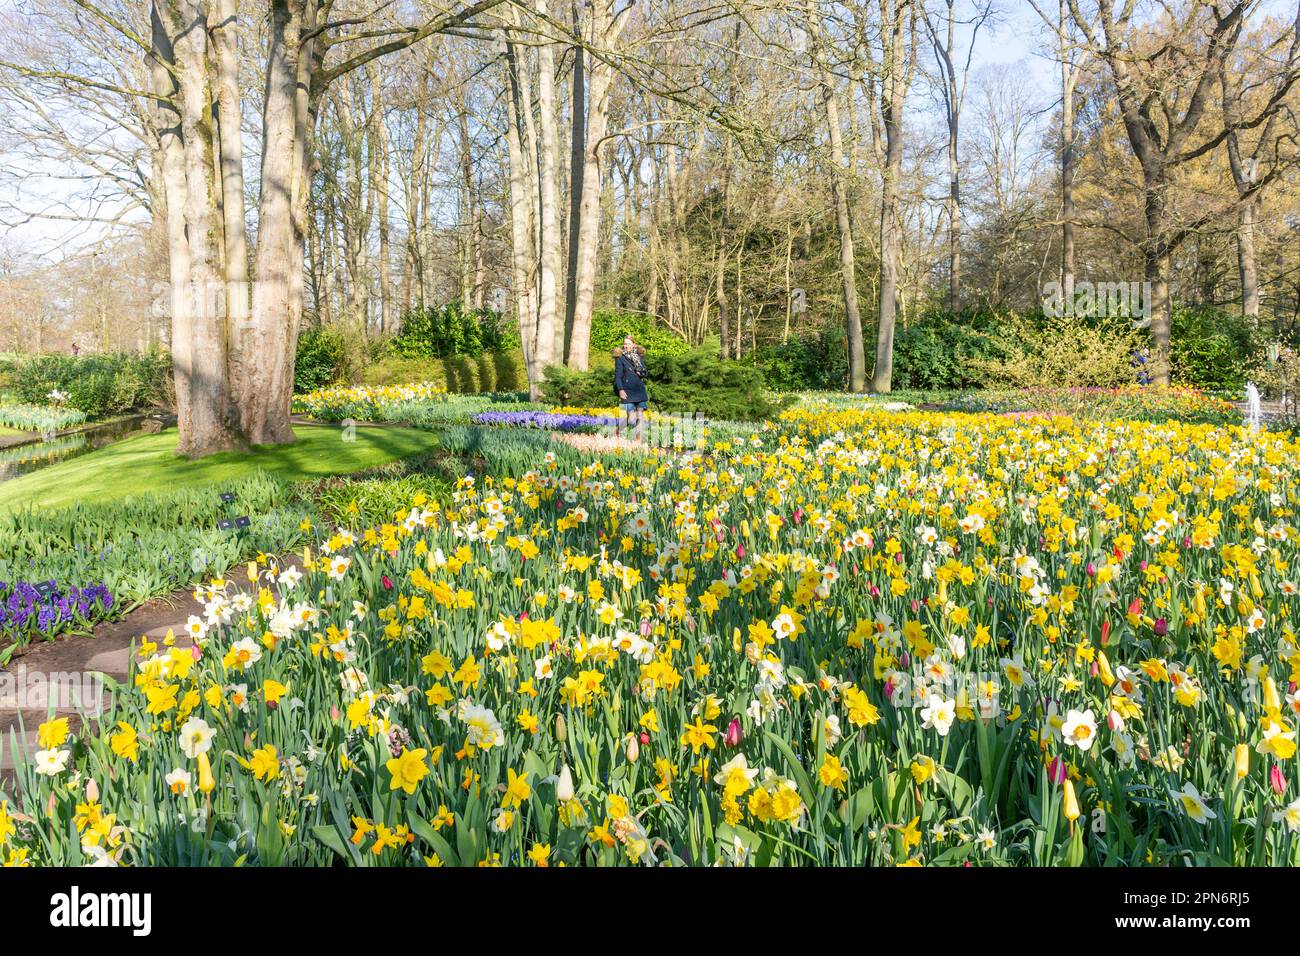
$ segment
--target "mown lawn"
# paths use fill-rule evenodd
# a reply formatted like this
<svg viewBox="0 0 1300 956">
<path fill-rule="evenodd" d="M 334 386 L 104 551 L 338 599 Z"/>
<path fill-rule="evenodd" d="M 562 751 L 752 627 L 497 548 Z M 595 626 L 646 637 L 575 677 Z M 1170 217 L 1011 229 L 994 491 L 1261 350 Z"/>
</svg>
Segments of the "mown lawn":
<svg viewBox="0 0 1300 956">
<path fill-rule="evenodd" d="M 289 481 L 320 478 L 363 470 L 434 448 L 437 440 L 430 432 L 404 428 L 356 428 L 354 441 L 345 441 L 340 427 L 299 425 L 294 430 L 299 440 L 291 445 L 258 446 L 248 452 L 224 452 L 191 462 L 175 454 L 177 437 L 175 429 L 130 439 L 0 484 L 0 510 L 24 507 L 54 507 L 81 502 L 103 501 L 149 491 L 163 491 L 228 481 L 259 470 Z"/>
</svg>

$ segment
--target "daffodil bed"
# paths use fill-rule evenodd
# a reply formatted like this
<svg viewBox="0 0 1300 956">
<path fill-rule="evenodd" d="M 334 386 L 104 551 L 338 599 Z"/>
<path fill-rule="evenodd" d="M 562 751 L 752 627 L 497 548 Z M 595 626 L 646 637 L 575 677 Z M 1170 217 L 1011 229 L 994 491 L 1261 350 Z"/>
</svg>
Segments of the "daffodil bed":
<svg viewBox="0 0 1300 956">
<path fill-rule="evenodd" d="M 264 561 L 249 568 L 261 596 L 233 599 L 221 580 L 204 587 L 207 615 L 190 621 L 195 646 L 144 644 L 136 673 L 105 714 L 74 733 L 57 719 L 40 727 L 40 747 L 0 804 L 0 855 L 7 863 L 472 865 L 643 864 L 1294 864 L 1300 861 L 1295 735 L 1300 652 L 1293 630 L 1297 446 L 1288 437 L 1227 427 L 859 410 L 810 405 L 702 453 L 606 460 L 581 470 L 538 456 L 492 477 L 467 478 L 441 503 L 419 496 L 388 525 L 339 530 L 305 553 L 306 575 Z"/>
</svg>

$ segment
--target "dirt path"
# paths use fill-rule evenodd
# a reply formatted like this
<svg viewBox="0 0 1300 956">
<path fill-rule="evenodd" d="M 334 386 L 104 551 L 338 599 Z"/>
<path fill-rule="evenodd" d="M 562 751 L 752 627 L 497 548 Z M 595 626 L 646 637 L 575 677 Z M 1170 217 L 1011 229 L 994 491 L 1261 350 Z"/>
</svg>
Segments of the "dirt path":
<svg viewBox="0 0 1300 956">
<path fill-rule="evenodd" d="M 109 693 L 95 675 L 101 674 L 117 682 L 127 681 L 133 649 L 145 638 L 160 643 L 170 629 L 179 647 L 191 646 L 186 627 L 190 615 L 204 616 L 204 607 L 194 599 L 191 587 L 149 601 L 117 620 L 97 625 L 90 636 L 65 635 L 50 641 L 31 644 L 17 651 L 7 667 L 0 668 L 0 790 L 12 781 L 12 770 L 21 756 L 15 749 L 15 742 L 30 757 L 37 749 L 37 727 L 52 716 L 66 716 L 74 733 L 81 727 L 83 712 L 93 721 L 108 701 Z M 237 568 L 228 575 L 228 595 L 255 589 Z M 281 564 L 301 567 L 301 561 L 290 558 Z"/>
</svg>

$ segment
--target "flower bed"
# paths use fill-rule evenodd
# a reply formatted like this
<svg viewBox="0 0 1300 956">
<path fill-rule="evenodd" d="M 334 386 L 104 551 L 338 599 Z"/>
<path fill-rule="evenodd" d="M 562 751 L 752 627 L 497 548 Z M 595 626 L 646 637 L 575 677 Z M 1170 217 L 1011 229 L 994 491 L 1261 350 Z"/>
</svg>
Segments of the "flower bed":
<svg viewBox="0 0 1300 956">
<path fill-rule="evenodd" d="M 1118 388 L 1080 388 L 1028 389 L 1005 391 L 972 391 L 957 393 L 941 402 L 947 409 L 972 411 L 1027 411 L 1095 419 L 1123 419 L 1159 422 L 1168 421 L 1214 424 L 1241 424 L 1242 414 L 1232 403 L 1195 388 L 1181 386 L 1169 387 L 1131 385 Z"/>
<path fill-rule="evenodd" d="M 0 426 L 39 432 L 49 432 L 72 427 L 85 423 L 88 418 L 85 413 L 75 409 L 41 405 L 17 404 L 0 404 Z"/>
<path fill-rule="evenodd" d="M 563 431 L 588 432 L 603 428 L 612 428 L 620 422 L 618 418 L 611 416 L 544 412 L 543 411 L 487 411 L 474 416 L 472 420 L 474 424 L 546 429 Z"/>
<path fill-rule="evenodd" d="M 27 642 L 36 637 L 51 637 L 63 631 L 88 627 L 107 616 L 114 607 L 114 596 L 100 583 L 82 587 L 67 585 L 61 588 L 53 581 L 35 583 L 24 581 L 8 582 L 0 581 L 0 644 Z M 38 588 L 38 584 L 51 588 L 43 597 Z"/>
<path fill-rule="evenodd" d="M 250 570 L 258 598 L 234 596 L 221 581 L 199 589 L 207 610 L 190 623 L 197 650 L 144 643 L 133 674 L 102 719 L 77 734 L 51 721 L 13 791 L 26 826 L 0 836 L 0 858 L 19 863 L 170 865 L 549 865 L 775 864 L 1300 865 L 1300 774 L 1295 757 L 1299 669 L 1294 501 L 1300 492 L 1300 444 L 1285 435 L 1206 425 L 914 412 L 814 405 L 788 410 L 753 443 L 725 442 L 695 454 L 581 458 L 529 430 L 460 427 L 443 446 L 470 449 L 495 470 L 465 476 L 442 502 L 418 494 L 391 522 L 316 537 L 295 571 L 262 556 Z"/>
<path fill-rule="evenodd" d="M 375 386 L 332 386 L 293 397 L 293 412 L 322 421 L 341 421 L 348 418 L 357 421 L 387 421 L 389 411 L 397 407 L 417 403 L 443 402 L 447 397 L 446 388 L 430 382 L 419 382 L 399 385 Z"/>
</svg>

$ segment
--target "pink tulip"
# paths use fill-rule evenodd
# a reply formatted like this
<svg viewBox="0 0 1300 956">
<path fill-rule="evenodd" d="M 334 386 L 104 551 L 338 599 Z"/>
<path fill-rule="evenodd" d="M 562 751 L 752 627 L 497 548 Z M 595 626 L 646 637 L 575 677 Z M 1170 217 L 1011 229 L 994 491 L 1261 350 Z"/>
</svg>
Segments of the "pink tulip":
<svg viewBox="0 0 1300 956">
<path fill-rule="evenodd" d="M 1275 763 L 1272 767 L 1270 773 L 1270 784 L 1273 790 L 1279 795 L 1285 794 L 1286 784 L 1280 765 Z"/>
<path fill-rule="evenodd" d="M 1060 785 L 1065 781 L 1067 774 L 1066 764 L 1062 761 L 1060 757 L 1054 757 L 1048 766 L 1049 780 L 1055 785 Z"/>
<path fill-rule="evenodd" d="M 733 748 L 738 746 L 741 742 L 743 738 L 741 724 L 738 718 L 733 717 L 728 726 L 724 739 L 726 746 Z"/>
</svg>

